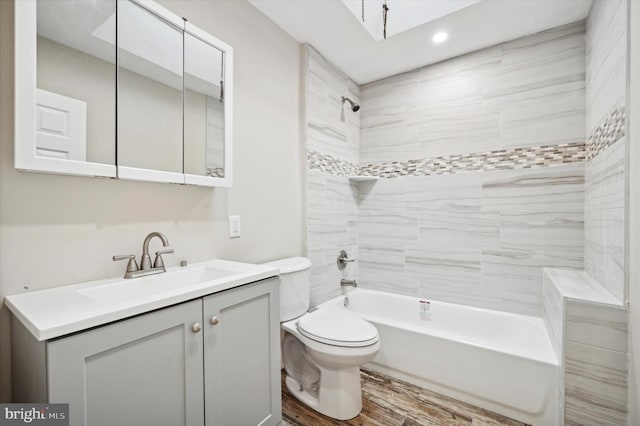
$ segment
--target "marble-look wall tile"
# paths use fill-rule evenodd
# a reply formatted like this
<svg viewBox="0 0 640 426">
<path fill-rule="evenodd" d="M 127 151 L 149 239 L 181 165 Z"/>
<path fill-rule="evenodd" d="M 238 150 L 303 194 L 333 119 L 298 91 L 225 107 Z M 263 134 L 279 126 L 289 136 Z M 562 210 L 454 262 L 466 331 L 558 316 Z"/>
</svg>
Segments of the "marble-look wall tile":
<svg viewBox="0 0 640 426">
<path fill-rule="evenodd" d="M 628 384 L 627 361 L 627 354 L 623 352 L 613 351 L 596 346 L 567 341 L 565 349 L 565 425 L 599 426 L 604 425 L 626 425 L 627 411 L 627 388 Z"/>
<path fill-rule="evenodd" d="M 430 244 L 444 248 L 454 248 L 463 247 L 480 249 L 498 246 L 500 227 L 500 215 L 496 212 L 477 211 L 444 210 L 420 210 L 418 214 L 419 241 L 429 241 Z"/>
<path fill-rule="evenodd" d="M 549 275 L 547 267 L 543 272 L 543 315 L 556 357 L 560 360 L 562 366 L 563 354 L 564 328 L 564 305 L 563 296 L 553 281 L 552 276 Z"/>
<path fill-rule="evenodd" d="M 564 410 L 562 425 L 625 425 L 627 414 L 627 369 L 628 331 L 627 312 L 624 306 L 610 294 L 608 290 L 583 271 L 571 271 L 555 269 L 545 269 L 543 294 L 545 318 L 552 342 L 560 363 L 562 406 Z"/>
<path fill-rule="evenodd" d="M 595 0 L 588 17 L 586 37 L 587 55 L 586 67 L 587 73 L 586 121 L 588 161 L 585 166 L 586 187 L 585 204 L 585 271 L 600 282 L 619 300 L 625 300 L 624 270 L 624 244 L 625 233 L 624 216 L 625 202 L 624 198 L 626 169 L 624 160 L 627 140 L 624 136 L 625 106 L 627 79 L 626 73 L 627 53 L 627 0 Z"/>
<path fill-rule="evenodd" d="M 553 212 L 580 212 L 584 210 L 584 164 L 575 164 L 566 166 L 535 170 L 518 170 L 487 173 L 482 180 L 483 209 L 490 210 L 510 211 Z"/>
<path fill-rule="evenodd" d="M 586 134 L 592 134 L 595 130 L 615 108 L 625 103 L 626 94 L 627 20 L 627 0 L 595 0 L 587 19 L 586 46 Z"/>
<path fill-rule="evenodd" d="M 591 160 L 585 165 L 585 169 L 587 200 L 590 203 L 589 208 L 601 208 L 605 207 L 614 208 L 619 208 L 624 206 L 625 193 L 625 172 L 624 168 L 625 162 L 625 137 L 618 142 L 602 152 L 595 158 Z"/>
<path fill-rule="evenodd" d="M 459 294 L 463 294 L 468 298 L 471 294 L 479 295 L 483 293 L 481 278 L 481 251 L 476 249 L 441 249 L 430 245 L 426 247 L 416 246 L 405 249 L 405 270 L 406 276 L 420 283 L 420 289 L 419 293 L 441 301 L 451 301 L 457 298 Z"/>
<path fill-rule="evenodd" d="M 316 305 L 341 293 L 340 278 L 354 278 L 358 276 L 358 263 L 353 263 L 344 271 L 339 271 L 336 262 L 340 250 L 346 250 L 350 257 L 358 259 L 359 255 L 358 226 L 359 217 L 357 201 L 358 188 L 348 180 L 347 175 L 356 174 L 359 155 L 359 140 L 360 116 L 341 104 L 340 98 L 346 96 L 359 103 L 359 87 L 333 65 L 327 61 L 310 46 L 305 46 L 304 52 L 307 62 L 305 78 L 305 126 L 307 158 L 305 203 L 306 227 L 306 254 L 312 262 L 311 275 L 311 305 Z"/>
<path fill-rule="evenodd" d="M 359 258 L 357 188 L 345 177 L 334 176 L 319 171 L 307 170 L 306 215 L 307 255 L 312 262 L 311 275 L 311 302 L 313 306 L 341 293 L 340 278 L 354 278 L 358 276 L 358 263 L 350 264 L 346 271 L 342 272 L 338 270 L 336 263 L 337 256 L 342 249 L 346 250 L 351 258 Z"/>
<path fill-rule="evenodd" d="M 397 76 L 364 85 L 361 91 L 362 106 L 361 115 L 360 164 L 398 161 L 475 153 L 506 149 L 585 141 L 584 111 L 585 107 L 585 23 L 577 23 L 554 29 L 492 47 Z"/>
<path fill-rule="evenodd" d="M 417 223 L 417 212 L 407 209 L 407 196 L 405 190 L 405 179 L 396 179 L 392 180 L 381 179 L 366 192 L 360 192 L 358 199 L 359 213 L 359 236 L 361 244 L 365 247 L 370 244 L 375 244 L 379 246 L 398 247 L 404 247 L 408 241 L 415 240 L 418 234 Z"/>
<path fill-rule="evenodd" d="M 435 285 L 440 285 L 447 287 L 452 285 L 452 277 L 456 276 L 454 285 L 476 288 L 480 287 L 481 269 L 481 251 L 477 249 L 459 249 L 453 250 L 441 249 L 437 249 L 432 246 L 424 247 L 417 246 L 415 247 L 407 247 L 405 251 L 406 272 L 408 276 L 412 276 L 419 280 L 425 276 L 429 276 L 431 282 Z"/>
<path fill-rule="evenodd" d="M 376 184 L 360 189 L 358 204 L 359 278 L 362 286 L 449 301 L 536 315 L 542 314 L 542 268 L 550 266 L 577 268 L 583 267 L 584 146 L 584 23 L 555 29 L 366 85 L 362 89 L 360 152 L 360 164 L 376 163 L 359 169 L 359 173 L 404 178 L 379 180 Z M 317 151 L 326 156 L 309 162 L 314 169 L 345 176 L 352 160 L 333 150 L 335 131 L 332 139 L 326 139 L 330 149 Z M 341 79 L 331 74 L 322 81 L 336 82 Z"/>
<path fill-rule="evenodd" d="M 419 281 L 407 275 L 405 269 L 405 251 L 403 247 L 393 247 L 382 245 L 368 244 L 365 242 L 361 244 L 359 252 L 359 286 L 371 289 L 413 296 L 418 296 L 418 285 Z"/>
<path fill-rule="evenodd" d="M 353 113 L 351 109 L 341 103 L 341 96 L 352 98 L 356 102 L 360 102 L 359 88 L 345 75 L 311 47 L 307 45 L 305 51 L 307 62 L 305 83 L 306 121 L 305 125 L 307 150 L 311 150 L 357 164 L 359 160 L 360 114 Z"/>
<path fill-rule="evenodd" d="M 585 169 L 586 188 L 585 197 L 585 270 L 594 278 L 603 284 L 619 300 L 624 300 L 624 240 L 625 236 L 624 215 L 625 202 L 624 198 L 625 176 L 625 137 L 618 142 L 603 151 L 596 157 L 587 163 Z"/>
<path fill-rule="evenodd" d="M 402 177 L 395 179 L 381 179 L 359 195 L 359 214 L 360 274 L 362 286 L 387 290 L 445 301 L 540 316 L 542 312 L 542 270 L 546 267 L 556 267 L 581 269 L 583 265 L 583 240 L 584 178 L 582 165 L 569 165 L 533 170 L 513 170 L 437 176 Z"/>
<path fill-rule="evenodd" d="M 580 250 L 560 248 L 521 248 L 515 249 L 503 247 L 489 250 L 484 250 L 482 254 L 482 279 L 487 290 L 496 295 L 503 310 L 519 313 L 542 316 L 542 270 L 547 267 L 557 267 L 578 269 L 582 267 L 582 256 Z"/>
<path fill-rule="evenodd" d="M 502 212 L 500 223 L 500 242 L 506 246 L 523 248 L 532 247 L 577 247 L 580 251 L 584 246 L 584 215 L 580 212 L 573 211 L 553 212 L 545 212 L 526 210 L 514 210 Z"/>
<path fill-rule="evenodd" d="M 626 353 L 628 349 L 628 335 L 627 312 L 622 306 L 614 306 L 568 300 L 566 308 L 566 339 L 573 342 L 600 347 L 604 349 Z"/>
</svg>

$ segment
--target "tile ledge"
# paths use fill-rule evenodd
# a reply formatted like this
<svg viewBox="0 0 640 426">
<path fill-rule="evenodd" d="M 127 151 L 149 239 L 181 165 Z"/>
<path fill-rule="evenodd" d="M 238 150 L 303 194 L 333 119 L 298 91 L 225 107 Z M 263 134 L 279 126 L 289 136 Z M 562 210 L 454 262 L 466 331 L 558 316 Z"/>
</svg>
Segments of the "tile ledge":
<svg viewBox="0 0 640 426">
<path fill-rule="evenodd" d="M 556 287 L 563 298 L 603 305 L 619 307 L 624 308 L 624 303 L 613 295 L 602 285 L 583 270 L 573 270 L 550 268 L 543 268 L 543 275 Z"/>
</svg>

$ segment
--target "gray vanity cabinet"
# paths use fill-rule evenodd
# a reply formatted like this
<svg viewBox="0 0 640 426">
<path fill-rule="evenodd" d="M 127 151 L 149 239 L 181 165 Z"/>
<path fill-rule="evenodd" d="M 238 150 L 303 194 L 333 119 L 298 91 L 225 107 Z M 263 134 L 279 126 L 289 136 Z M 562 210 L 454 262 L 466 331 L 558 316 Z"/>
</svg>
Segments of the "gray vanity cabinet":
<svg viewBox="0 0 640 426">
<path fill-rule="evenodd" d="M 279 277 L 274 277 L 66 336 L 39 343 L 15 318 L 12 327 L 13 350 L 16 357 L 13 361 L 15 402 L 57 402 L 70 404 L 70 424 L 95 426 L 194 425 L 246 426 L 279 424 L 281 417 L 280 374 L 279 365 Z"/>
<path fill-rule="evenodd" d="M 275 425 L 280 421 L 281 411 L 279 344 L 280 340 L 279 321 L 278 279 L 273 279 L 268 285 L 240 287 L 220 294 L 206 297 L 203 303 L 206 327 L 204 333 L 205 400 L 205 418 L 207 426 Z"/>
<path fill-rule="evenodd" d="M 203 403 L 203 369 L 202 332 L 194 332 L 191 327 L 202 322 L 202 304 L 200 300 L 185 303 L 52 341 L 47 346 L 48 395 L 50 402 L 70 403 L 70 425 L 81 425 L 128 426 L 135 425 L 202 425 L 204 416 Z"/>
</svg>

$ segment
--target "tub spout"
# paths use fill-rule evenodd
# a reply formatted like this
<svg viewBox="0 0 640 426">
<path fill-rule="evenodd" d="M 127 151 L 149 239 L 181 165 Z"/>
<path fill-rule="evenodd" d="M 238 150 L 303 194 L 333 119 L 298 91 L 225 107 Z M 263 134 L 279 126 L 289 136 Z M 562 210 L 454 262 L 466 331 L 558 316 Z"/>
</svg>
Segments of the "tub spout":
<svg viewBox="0 0 640 426">
<path fill-rule="evenodd" d="M 349 286 L 356 287 L 357 287 L 357 281 L 355 280 L 341 279 L 340 285 L 343 287 Z"/>
</svg>

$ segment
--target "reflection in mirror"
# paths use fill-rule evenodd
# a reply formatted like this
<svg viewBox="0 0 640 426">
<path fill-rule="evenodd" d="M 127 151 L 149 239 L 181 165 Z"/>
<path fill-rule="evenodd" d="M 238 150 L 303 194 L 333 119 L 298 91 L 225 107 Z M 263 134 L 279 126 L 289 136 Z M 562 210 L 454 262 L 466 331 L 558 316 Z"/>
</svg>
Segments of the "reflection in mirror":
<svg viewBox="0 0 640 426">
<path fill-rule="evenodd" d="M 37 0 L 37 79 L 36 102 L 36 142 L 35 153 L 37 157 L 62 159 L 115 165 L 115 100 L 116 96 L 115 47 L 115 24 L 116 0 Z"/>
<path fill-rule="evenodd" d="M 184 54 L 185 75 L 184 82 L 185 88 L 184 107 L 185 133 L 184 137 L 185 173 L 195 175 L 217 177 L 224 178 L 224 97 L 223 52 L 191 34 L 184 32 Z"/>
<path fill-rule="evenodd" d="M 129 1 L 121 0 L 118 3 L 118 57 L 119 61 L 118 78 L 118 165 L 129 167 L 178 173 L 183 174 L 183 42 L 182 29 L 176 27 L 136 4 Z"/>
</svg>

